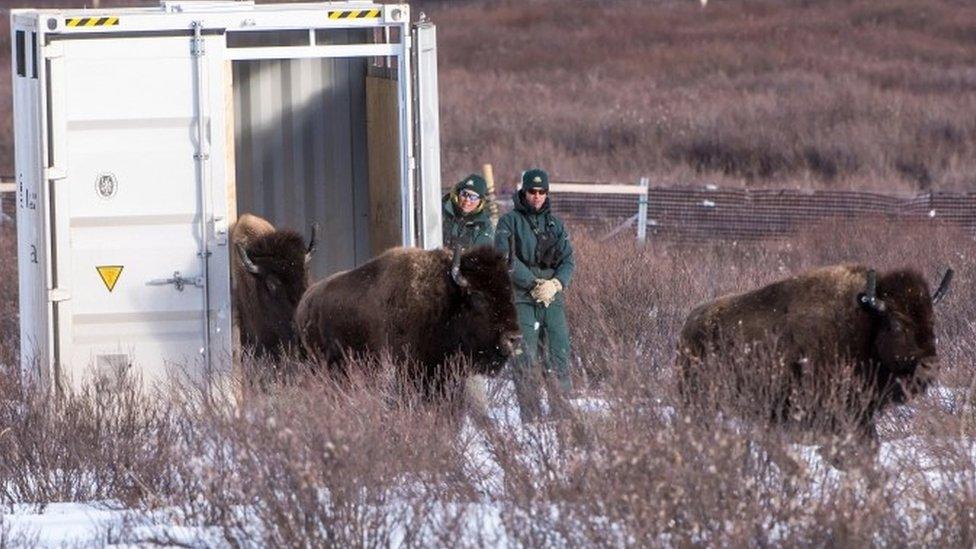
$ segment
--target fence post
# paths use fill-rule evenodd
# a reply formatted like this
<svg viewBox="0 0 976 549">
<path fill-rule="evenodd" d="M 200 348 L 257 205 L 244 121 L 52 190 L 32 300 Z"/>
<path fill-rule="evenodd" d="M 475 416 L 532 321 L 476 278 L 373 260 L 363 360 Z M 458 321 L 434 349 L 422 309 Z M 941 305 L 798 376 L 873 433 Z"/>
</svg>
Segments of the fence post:
<svg viewBox="0 0 976 549">
<path fill-rule="evenodd" d="M 482 172 L 487 184 L 487 197 L 489 213 L 493 224 L 497 224 L 499 214 L 498 205 L 496 199 L 496 195 L 492 164 L 488 163 L 483 165 Z"/>
<path fill-rule="evenodd" d="M 649 178 L 643 176 L 640 180 L 639 185 L 643 191 L 639 196 L 637 220 L 637 238 L 639 242 L 644 242 L 646 239 L 647 221 L 648 209 L 648 198 Z"/>
<path fill-rule="evenodd" d="M 16 191 L 16 186 L 13 179 L 0 178 L 0 226 L 7 222 L 13 222 L 13 219 L 6 214 L 4 208 L 6 200 L 5 194 L 14 194 Z M 16 195 L 13 198 L 13 203 L 16 204 Z"/>
</svg>

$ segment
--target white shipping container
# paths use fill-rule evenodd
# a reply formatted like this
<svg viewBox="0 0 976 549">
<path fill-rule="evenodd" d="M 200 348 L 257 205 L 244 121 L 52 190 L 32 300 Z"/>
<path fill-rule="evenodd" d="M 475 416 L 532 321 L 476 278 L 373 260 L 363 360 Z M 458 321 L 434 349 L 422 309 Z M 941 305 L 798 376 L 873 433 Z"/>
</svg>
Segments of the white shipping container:
<svg viewBox="0 0 976 549">
<path fill-rule="evenodd" d="M 256 5 L 251 2 L 166 2 L 157 7 L 96 10 L 12 10 L 11 19 L 22 369 L 27 376 L 49 387 L 77 386 L 91 374 L 113 374 L 120 368 L 132 368 L 148 383 L 176 373 L 227 373 L 235 358 L 234 316 L 230 298 L 228 228 L 240 213 L 255 212 L 278 226 L 303 230 L 316 221 L 322 226 L 320 250 L 313 264 L 314 279 L 360 264 L 394 245 L 440 246 L 440 177 L 435 28 L 425 20 L 412 24 L 408 5 L 356 2 Z"/>
</svg>

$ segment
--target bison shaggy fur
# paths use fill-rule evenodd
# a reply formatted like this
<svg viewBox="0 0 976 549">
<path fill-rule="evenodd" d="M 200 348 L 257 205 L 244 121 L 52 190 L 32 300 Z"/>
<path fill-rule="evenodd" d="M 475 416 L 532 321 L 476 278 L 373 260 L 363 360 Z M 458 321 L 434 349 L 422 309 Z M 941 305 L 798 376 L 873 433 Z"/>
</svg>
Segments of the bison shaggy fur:
<svg viewBox="0 0 976 549">
<path fill-rule="evenodd" d="M 859 265 L 840 265 L 821 268 L 744 293 L 725 296 L 699 306 L 689 314 L 680 335 L 677 364 L 681 393 L 687 402 L 706 395 L 705 385 L 716 382 L 708 365 L 717 361 L 735 362 L 736 368 L 720 370 L 735 379 L 725 381 L 735 387 L 746 387 L 771 371 L 758 365 L 763 359 L 750 362 L 738 360 L 762 347 L 774 354 L 765 358 L 782 366 L 783 375 L 777 378 L 785 385 L 764 396 L 778 399 L 770 419 L 783 420 L 797 416 L 789 391 L 811 380 L 829 385 L 842 379 L 852 379 L 850 396 L 844 399 L 853 409 L 854 423 L 868 439 L 874 440 L 874 415 L 891 404 L 900 404 L 925 390 L 938 370 L 932 296 L 926 280 L 914 270 L 895 270 L 877 275 L 876 296 L 883 306 L 867 307 L 862 299 L 868 286 L 869 269 Z"/>
<path fill-rule="evenodd" d="M 231 228 L 230 233 L 232 265 L 232 300 L 240 331 L 242 345 L 259 356 L 275 355 L 285 348 L 298 343 L 293 321 L 294 312 L 308 285 L 308 271 L 306 265 L 307 250 L 303 237 L 293 230 L 277 230 L 268 221 L 253 214 L 243 214 Z M 237 246 L 242 247 L 253 266 L 248 270 Z"/>
<path fill-rule="evenodd" d="M 308 353 L 339 369 L 347 355 L 387 353 L 405 370 L 398 373 L 430 396 L 446 388 L 448 380 L 468 374 L 495 375 L 515 351 L 520 337 L 506 260 L 490 247 L 479 247 L 464 252 L 460 257 L 459 270 L 466 284 L 460 284 L 452 275 L 452 253 L 445 249 L 431 250 L 400 248 L 389 250 L 358 268 L 333 275 L 309 288 L 298 307 L 296 321 L 303 347 Z M 473 371 L 448 371 L 448 360 L 457 355 L 464 356 Z"/>
</svg>

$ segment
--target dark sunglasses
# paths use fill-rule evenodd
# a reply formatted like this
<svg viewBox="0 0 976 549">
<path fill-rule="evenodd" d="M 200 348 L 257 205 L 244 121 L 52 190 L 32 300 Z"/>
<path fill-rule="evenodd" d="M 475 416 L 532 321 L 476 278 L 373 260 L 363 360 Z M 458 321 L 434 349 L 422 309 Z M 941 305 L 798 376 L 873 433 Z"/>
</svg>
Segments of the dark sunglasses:
<svg viewBox="0 0 976 549">
<path fill-rule="evenodd" d="M 544 189 L 528 189 L 526 192 L 531 195 L 546 195 L 548 191 Z"/>
</svg>

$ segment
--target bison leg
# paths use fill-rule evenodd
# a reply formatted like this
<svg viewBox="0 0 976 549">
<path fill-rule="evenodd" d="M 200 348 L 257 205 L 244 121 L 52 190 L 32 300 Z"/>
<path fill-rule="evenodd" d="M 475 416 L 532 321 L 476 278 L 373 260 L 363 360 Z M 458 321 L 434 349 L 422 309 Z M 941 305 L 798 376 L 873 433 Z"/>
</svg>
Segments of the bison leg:
<svg viewBox="0 0 976 549">
<path fill-rule="evenodd" d="M 463 401 L 463 380 L 454 375 L 451 369 L 443 365 L 435 363 L 428 363 L 412 360 L 407 362 L 400 378 L 400 384 L 407 399 L 417 398 L 422 402 L 428 404 L 458 401 Z"/>
<path fill-rule="evenodd" d="M 487 377 L 475 374 L 467 377 L 465 381 L 465 402 L 470 413 L 477 418 L 487 418 L 489 411 L 489 402 L 487 392 Z"/>
</svg>

